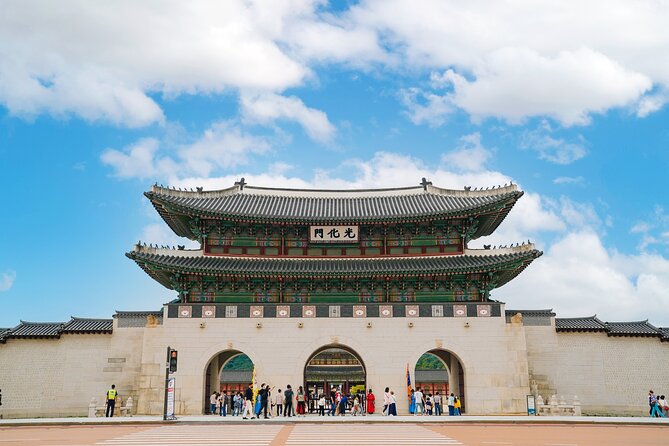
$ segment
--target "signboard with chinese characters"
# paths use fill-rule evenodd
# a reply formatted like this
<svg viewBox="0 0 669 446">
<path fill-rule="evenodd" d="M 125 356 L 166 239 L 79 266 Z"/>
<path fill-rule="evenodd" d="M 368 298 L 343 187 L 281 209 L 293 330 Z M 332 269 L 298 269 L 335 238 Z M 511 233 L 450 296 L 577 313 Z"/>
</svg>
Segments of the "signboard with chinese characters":
<svg viewBox="0 0 669 446">
<path fill-rule="evenodd" d="M 358 234 L 359 230 L 358 226 L 350 225 L 352 226 L 310 226 L 309 242 L 314 243 L 356 243 L 360 240 Z"/>
</svg>

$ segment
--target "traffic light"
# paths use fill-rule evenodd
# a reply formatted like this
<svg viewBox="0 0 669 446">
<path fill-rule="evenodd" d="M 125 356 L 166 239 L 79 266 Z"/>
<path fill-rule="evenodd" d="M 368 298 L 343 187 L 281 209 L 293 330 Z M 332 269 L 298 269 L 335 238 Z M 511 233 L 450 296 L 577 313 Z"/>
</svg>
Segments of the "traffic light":
<svg viewBox="0 0 669 446">
<path fill-rule="evenodd" d="M 177 371 L 177 354 L 178 354 L 177 350 L 171 350 L 170 352 L 169 367 L 169 373 L 173 373 Z"/>
</svg>

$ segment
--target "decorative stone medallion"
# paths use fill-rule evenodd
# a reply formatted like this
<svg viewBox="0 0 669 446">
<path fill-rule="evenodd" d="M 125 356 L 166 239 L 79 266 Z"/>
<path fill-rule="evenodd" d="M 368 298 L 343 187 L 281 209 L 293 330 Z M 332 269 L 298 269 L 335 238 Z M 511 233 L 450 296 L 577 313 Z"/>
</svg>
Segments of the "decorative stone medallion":
<svg viewBox="0 0 669 446">
<path fill-rule="evenodd" d="M 225 317 L 228 318 L 236 318 L 237 316 L 237 306 L 226 306 L 225 309 Z"/>
<path fill-rule="evenodd" d="M 491 313 L 491 306 L 489 305 L 477 305 L 477 313 L 478 317 L 490 317 Z"/>
<path fill-rule="evenodd" d="M 178 317 L 181 318 L 191 318 L 192 316 L 192 306 L 179 306 L 178 309 Z"/>
<path fill-rule="evenodd" d="M 356 318 L 362 318 L 366 317 L 366 306 L 362 305 L 354 305 L 353 308 L 353 317 Z"/>
<path fill-rule="evenodd" d="M 263 316 L 263 311 L 264 307 L 262 306 L 251 306 L 250 309 L 250 317 L 253 318 L 262 318 Z"/>
<path fill-rule="evenodd" d="M 329 317 L 333 317 L 337 318 L 340 317 L 340 306 L 331 305 L 330 307 L 329 305 Z"/>
<path fill-rule="evenodd" d="M 454 317 L 466 317 L 467 315 L 467 306 L 465 305 L 454 305 L 453 308 L 453 313 Z"/>
<path fill-rule="evenodd" d="M 202 309 L 202 317 L 205 318 L 215 318 L 216 316 L 216 307 L 212 305 L 213 306 L 203 306 Z"/>
<path fill-rule="evenodd" d="M 303 306 L 302 309 L 302 316 L 305 318 L 314 318 L 316 315 L 316 311 L 315 306 Z"/>
<path fill-rule="evenodd" d="M 443 305 L 432 305 L 431 309 L 432 311 L 432 317 L 443 317 L 444 315 L 444 310 Z"/>
<path fill-rule="evenodd" d="M 385 318 L 389 318 L 393 317 L 393 310 L 391 305 L 380 305 L 379 308 L 379 316 Z"/>
<path fill-rule="evenodd" d="M 276 317 L 279 318 L 286 318 L 290 317 L 290 307 L 288 306 L 277 306 L 276 309 Z"/>
<path fill-rule="evenodd" d="M 407 305 L 405 311 L 406 317 L 419 317 L 419 306 L 417 305 Z"/>
</svg>

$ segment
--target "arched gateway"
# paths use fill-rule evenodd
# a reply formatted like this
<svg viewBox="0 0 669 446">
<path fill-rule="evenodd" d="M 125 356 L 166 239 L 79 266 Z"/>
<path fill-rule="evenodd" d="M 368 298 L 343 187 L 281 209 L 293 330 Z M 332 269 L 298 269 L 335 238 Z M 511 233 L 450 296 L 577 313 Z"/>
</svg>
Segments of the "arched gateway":
<svg viewBox="0 0 669 446">
<path fill-rule="evenodd" d="M 461 412 L 465 413 L 465 375 L 464 368 L 458 357 L 450 351 L 442 349 L 433 349 L 423 354 L 415 366 L 415 388 L 420 387 L 424 394 L 434 396 L 438 392 L 442 399 L 442 410 L 447 411 L 446 397 L 452 393 L 455 396 L 460 399 L 461 407 Z"/>
<path fill-rule="evenodd" d="M 463 363 L 475 371 L 466 377 L 472 388 L 484 388 L 494 381 L 499 405 L 478 394 L 467 396 L 468 413 L 521 412 L 529 386 L 526 361 L 508 362 L 507 357 L 526 348 L 514 330 L 507 330 L 503 304 L 490 298 L 491 291 L 511 281 L 542 253 L 531 244 L 470 250 L 469 242 L 492 234 L 523 194 L 514 184 L 486 189 L 447 190 L 424 179 L 414 187 L 361 190 L 312 190 L 282 189 L 251 186 L 242 179 L 227 189 L 212 191 L 167 188 L 156 185 L 145 194 L 176 235 L 199 242 L 199 249 L 168 249 L 138 244 L 127 255 L 155 280 L 178 293 L 178 299 L 166 305 L 165 323 L 177 330 L 166 334 L 165 346 L 185 339 L 213 352 L 219 344 L 252 346 L 258 377 L 277 386 L 302 384 L 324 388 L 330 384 L 372 387 L 377 394 L 386 386 L 394 388 L 398 397 L 398 411 L 406 413 L 405 376 L 406 361 L 417 362 L 416 353 L 428 351 L 442 359 L 450 372 L 449 389 L 464 393 Z M 177 380 L 177 386 L 188 386 L 186 412 L 206 404 L 192 404 L 192 394 L 216 391 L 222 365 L 239 351 L 224 351 L 214 356 L 203 372 L 201 363 L 187 379 Z M 462 364 L 440 346 L 448 339 L 451 349 L 465 354 Z M 342 337 L 354 338 L 357 353 L 337 345 Z M 490 349 L 489 355 L 468 354 L 483 345 Z M 329 346 L 321 351 L 312 350 L 319 345 Z M 191 370 L 179 369 L 184 378 Z M 305 352 L 314 352 L 305 362 Z"/>
<path fill-rule="evenodd" d="M 364 392 L 366 388 L 366 369 L 359 355 L 348 347 L 340 345 L 323 346 L 311 355 L 304 368 L 304 384 L 314 399 L 319 395 L 329 393 L 332 387 L 338 388 L 346 394 Z"/>
<path fill-rule="evenodd" d="M 209 397 L 212 393 L 217 392 L 226 391 L 230 396 L 230 392 L 243 391 L 250 382 L 252 378 L 253 364 L 252 360 L 243 352 L 236 350 L 225 350 L 215 355 L 207 364 L 204 381 L 204 402 L 203 413 L 210 413 Z"/>
</svg>

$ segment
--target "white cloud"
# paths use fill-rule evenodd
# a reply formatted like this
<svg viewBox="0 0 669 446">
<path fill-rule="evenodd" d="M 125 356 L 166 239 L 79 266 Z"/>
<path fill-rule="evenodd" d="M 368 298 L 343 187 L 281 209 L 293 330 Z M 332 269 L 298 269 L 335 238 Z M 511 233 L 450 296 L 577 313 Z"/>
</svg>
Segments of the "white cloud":
<svg viewBox="0 0 669 446">
<path fill-rule="evenodd" d="M 359 70 L 393 71 L 420 78 L 430 71 L 447 74 L 432 77 L 433 83 L 448 81 L 449 92 L 441 93 L 408 89 L 412 120 L 439 126 L 454 108 L 461 108 L 478 120 L 492 115 L 515 123 L 533 115 L 551 117 L 566 125 L 588 123 L 590 116 L 617 107 L 632 107 L 641 118 L 665 105 L 669 78 L 669 66 L 661 56 L 669 52 L 669 40 L 665 38 L 669 12 L 660 1 L 634 4 L 621 0 L 582 2 L 521 1 L 496 3 L 425 0 L 418 5 L 412 0 L 370 0 L 353 5 L 342 13 L 331 13 L 319 0 L 290 0 L 266 2 L 236 0 L 189 3 L 174 1 L 141 3 L 122 0 L 92 6 L 84 0 L 73 0 L 63 3 L 33 0 L 5 1 L 0 19 L 0 102 L 16 115 L 31 117 L 45 112 L 57 116 L 75 115 L 90 121 L 104 121 L 124 126 L 143 126 L 164 121 L 163 111 L 153 98 L 157 95 L 172 97 L 183 94 L 217 94 L 223 92 L 281 93 L 315 78 L 316 67 L 333 63 Z"/>
<path fill-rule="evenodd" d="M 566 165 L 585 157 L 588 152 L 584 146 L 584 140 L 580 136 L 578 142 L 570 142 L 566 141 L 562 138 L 557 138 L 553 136 L 555 131 L 547 121 L 543 120 L 541 124 L 535 129 L 531 130 L 527 130 L 522 133 L 519 145 L 521 149 L 527 149 L 535 151 L 539 154 L 539 158 L 557 164 Z"/>
<path fill-rule="evenodd" d="M 576 177 L 560 176 L 562 177 L 557 177 L 553 179 L 553 183 L 556 184 L 581 184 L 584 182 L 584 178 L 581 176 Z"/>
<path fill-rule="evenodd" d="M 456 109 L 450 97 L 445 95 L 444 96 L 431 92 L 427 92 L 412 86 L 412 88 L 400 90 L 400 100 L 407 109 L 407 115 L 412 122 L 417 125 L 426 124 L 432 127 L 437 127 L 443 125 L 447 119 Z"/>
<path fill-rule="evenodd" d="M 179 146 L 174 153 L 166 153 L 157 139 L 145 138 L 121 150 L 107 148 L 101 155 L 102 162 L 114 169 L 114 175 L 121 178 L 164 179 L 174 184 L 178 178 L 189 175 L 209 176 L 214 170 L 229 168 L 247 164 L 250 156 L 265 153 L 270 150 L 270 144 L 265 138 L 249 134 L 234 123 L 224 121 L 212 124 L 196 141 Z"/>
<path fill-rule="evenodd" d="M 651 247 L 669 247 L 669 221 L 669 214 L 666 213 L 664 207 L 660 205 L 656 205 L 645 220 L 636 222 L 630 229 L 630 234 L 639 234 L 640 238 L 637 248 L 641 251 L 646 251 Z"/>
<path fill-rule="evenodd" d="M 89 2 L 73 0 L 63 4 L 44 1 L 13 1 L 4 4 L 0 23 L 0 101 L 15 115 L 35 115 L 41 113 L 60 115 L 75 114 L 91 121 L 104 120 L 120 125 L 141 126 L 164 119 L 162 111 L 148 94 L 160 93 L 172 96 L 185 93 L 217 93 L 230 89 L 253 89 L 280 90 L 301 84 L 311 73 L 305 64 L 286 54 L 279 43 L 283 33 L 302 13 L 314 11 L 312 2 L 276 2 L 259 5 L 245 1 L 200 2 L 196 5 L 175 1 L 137 4 L 131 1 L 116 1 L 92 6 Z"/>
<path fill-rule="evenodd" d="M 651 319 L 651 323 L 668 324 L 669 318 L 669 259 L 658 255 L 638 254 L 627 255 L 607 250 L 596 232 L 588 229 L 583 229 L 566 235 L 550 247 L 544 255 L 538 259 L 517 278 L 494 293 L 494 297 L 507 302 L 507 307 L 516 309 L 531 308 L 554 308 L 559 317 L 585 316 L 595 314 L 603 320 L 622 321 Z"/>
<path fill-rule="evenodd" d="M 270 144 L 265 138 L 250 134 L 237 125 L 229 122 L 218 122 L 207 129 L 199 139 L 193 143 L 182 147 L 178 151 L 184 168 L 196 174 L 207 176 L 216 169 L 234 167 L 248 163 L 250 155 L 266 153 L 270 148 Z"/>
<path fill-rule="evenodd" d="M 244 120 L 251 123 L 270 124 L 276 120 L 289 120 L 299 123 L 310 137 L 317 141 L 326 142 L 332 139 L 336 130 L 329 120 L 324 112 L 308 107 L 298 98 L 294 96 L 288 97 L 270 93 L 257 95 L 241 95 L 241 109 Z"/>
<path fill-rule="evenodd" d="M 142 179 L 162 177 L 172 175 L 178 166 L 169 158 L 165 157 L 158 157 L 159 141 L 153 138 L 145 138 L 121 150 L 107 149 L 102 153 L 101 158 L 102 162 L 113 167 L 115 171 L 114 175 L 123 178 L 138 178 Z"/>
<path fill-rule="evenodd" d="M 652 87 L 652 81 L 646 76 L 626 69 L 603 54 L 584 48 L 573 51 L 561 51 L 554 57 L 541 55 L 525 48 L 504 48 L 489 54 L 483 67 L 474 70 L 474 80 L 469 80 L 452 70 L 447 70 L 447 75 L 453 86 L 452 102 L 476 118 L 498 117 L 514 123 L 522 123 L 526 118 L 534 116 L 549 116 L 567 126 L 589 124 L 591 113 L 602 113 L 611 108 L 631 105 Z"/>
<path fill-rule="evenodd" d="M 0 275 L 0 292 L 7 291 L 12 288 L 16 278 L 16 272 L 12 270 L 7 270 Z"/>
<path fill-rule="evenodd" d="M 442 155 L 442 162 L 447 166 L 456 170 L 465 171 L 479 171 L 484 169 L 485 165 L 492 155 L 491 151 L 482 146 L 480 133 L 477 132 L 472 134 L 461 137 L 460 144 L 458 148 Z"/>
<path fill-rule="evenodd" d="M 399 56 L 404 66 L 447 70 L 451 91 L 443 96 L 478 119 L 493 116 L 515 123 L 531 116 L 550 116 L 567 125 L 588 123 L 591 114 L 604 112 L 614 107 L 638 107 L 642 115 L 660 107 L 658 100 L 644 103 L 643 99 L 657 85 L 666 87 L 669 82 L 669 63 L 657 63 L 669 50 L 669 41 L 665 37 L 666 24 L 669 20 L 669 10 L 659 3 L 647 2 L 633 6 L 621 0 L 587 2 L 587 6 L 577 2 L 523 1 L 490 3 L 425 0 L 418 7 L 411 0 L 369 0 L 352 8 L 350 15 L 355 22 L 374 29 L 383 37 L 382 44 Z"/>
</svg>

